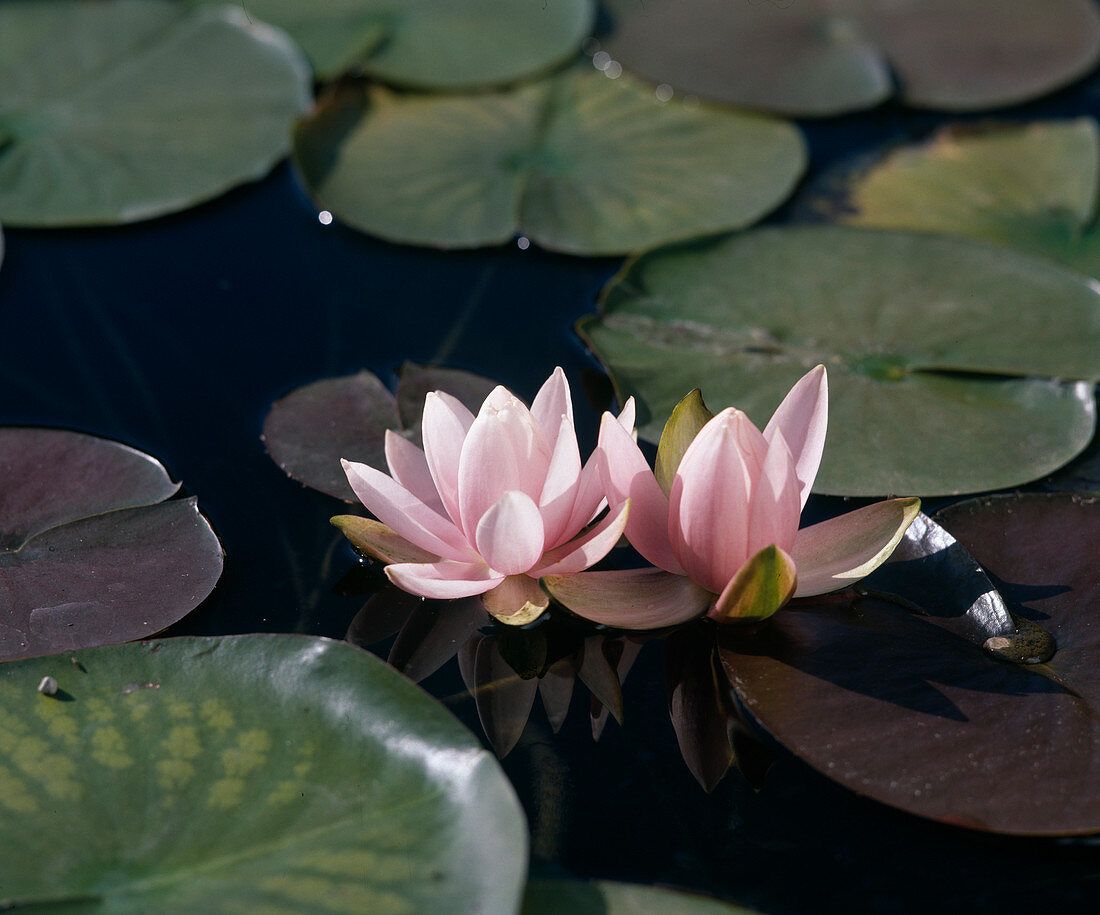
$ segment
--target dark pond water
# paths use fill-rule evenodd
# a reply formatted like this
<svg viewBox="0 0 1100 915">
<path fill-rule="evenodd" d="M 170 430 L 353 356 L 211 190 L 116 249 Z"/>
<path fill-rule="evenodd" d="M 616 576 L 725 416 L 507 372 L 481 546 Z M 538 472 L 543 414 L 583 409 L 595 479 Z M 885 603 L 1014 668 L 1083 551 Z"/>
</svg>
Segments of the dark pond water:
<svg viewBox="0 0 1100 915">
<path fill-rule="evenodd" d="M 273 400 L 305 382 L 367 368 L 388 380 L 403 361 L 440 363 L 488 374 L 529 398 L 554 365 L 563 365 L 574 386 L 580 427 L 592 445 L 597 414 L 579 403 L 581 382 L 598 368 L 571 331 L 574 320 L 592 310 L 600 288 L 619 266 L 618 260 L 581 260 L 513 246 L 465 254 L 395 247 L 320 221 L 285 164 L 265 180 L 191 212 L 111 231 L 7 231 L 7 256 L 0 277 L 0 423 L 67 427 L 120 440 L 159 457 L 209 516 L 227 551 L 225 574 L 210 600 L 169 634 L 209 634 L 282 631 L 341 637 L 364 599 L 345 595 L 341 581 L 358 561 L 327 520 L 340 505 L 287 479 L 266 456 L 259 436 L 263 419 Z M 931 824 L 853 797 L 792 758 L 781 758 L 758 793 L 734 772 L 709 797 L 701 791 L 680 759 L 665 707 L 660 644 L 646 646 L 626 683 L 626 722 L 609 724 L 599 744 L 590 739 L 586 694 L 578 690 L 569 720 L 556 738 L 539 710 L 505 765 L 527 808 L 533 834 L 535 871 L 672 884 L 710 892 L 769 911 L 1096 911 L 1100 896 L 1100 843 L 998 838 Z M 922 134 L 944 119 L 891 106 L 840 122 L 808 125 L 814 174 L 846 155 Z M 1008 115 L 1028 118 L 1100 113 L 1094 86 L 1082 85 Z M 474 709 L 453 662 L 425 683 L 480 734 Z"/>
</svg>

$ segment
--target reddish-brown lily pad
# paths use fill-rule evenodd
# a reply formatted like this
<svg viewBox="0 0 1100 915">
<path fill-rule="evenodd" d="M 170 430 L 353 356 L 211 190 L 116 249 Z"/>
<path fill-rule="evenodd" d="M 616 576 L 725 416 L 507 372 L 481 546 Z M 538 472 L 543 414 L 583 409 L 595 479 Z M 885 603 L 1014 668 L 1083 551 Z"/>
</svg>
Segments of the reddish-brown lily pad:
<svg viewBox="0 0 1100 915">
<path fill-rule="evenodd" d="M 317 381 L 294 390 L 274 404 L 265 421 L 262 436 L 271 457 L 292 479 L 348 502 L 358 502 L 339 463 L 341 458 L 385 468 L 384 440 L 388 428 L 416 441 L 425 394 L 432 390 L 446 390 L 475 411 L 495 384 L 491 380 L 466 372 L 435 367 L 422 367 L 409 364 L 402 369 L 395 397 L 375 375 L 365 371 L 351 375 Z"/>
<path fill-rule="evenodd" d="M 181 619 L 210 593 L 223 570 L 221 545 L 192 498 L 168 500 L 179 489 L 156 459 L 118 443 L 70 431 L 28 428 L 0 428 L 0 661 L 121 642 L 151 636 Z"/>
<path fill-rule="evenodd" d="M 1056 641 L 1056 652 L 1047 664 L 1019 664 L 991 657 L 972 630 L 973 616 L 922 616 L 896 605 L 870 601 L 790 607 L 756 635 L 723 634 L 720 654 L 738 700 L 760 726 L 812 766 L 856 792 L 925 817 L 982 830 L 1031 835 L 1083 834 L 1100 831 L 1100 596 L 1100 501 L 1071 494 L 1033 494 L 976 499 L 945 510 L 938 518 L 1001 584 L 1007 605 L 1018 617 L 1034 621 Z"/>
</svg>

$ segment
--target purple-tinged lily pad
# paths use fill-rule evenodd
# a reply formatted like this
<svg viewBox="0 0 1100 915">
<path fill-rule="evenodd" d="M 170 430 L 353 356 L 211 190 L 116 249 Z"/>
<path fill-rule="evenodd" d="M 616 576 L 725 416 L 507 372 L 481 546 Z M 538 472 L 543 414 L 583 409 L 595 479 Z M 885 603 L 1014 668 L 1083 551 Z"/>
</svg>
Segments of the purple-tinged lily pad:
<svg viewBox="0 0 1100 915">
<path fill-rule="evenodd" d="M 149 637 L 178 621 L 210 594 L 222 571 L 222 549 L 215 535 L 198 510 L 194 498 L 167 501 L 179 488 L 155 459 L 124 445 L 70 431 L 27 428 L 0 428 L 0 661 Z"/>
<path fill-rule="evenodd" d="M 720 653 L 736 696 L 751 718 L 781 743 L 818 770 L 856 792 L 925 817 L 982 830 L 1033 835 L 1083 834 L 1100 831 L 1100 662 L 1100 573 L 1095 560 L 1100 542 L 1100 501 L 1071 494 L 1035 494 L 974 499 L 939 513 L 939 519 L 999 583 L 1006 604 L 1024 628 L 1030 619 L 1055 641 L 1056 651 L 1047 664 L 1012 663 L 983 650 L 973 614 L 923 616 L 901 607 L 875 601 L 791 606 L 754 635 L 723 632 Z M 999 640 L 992 620 L 986 645 Z"/>
<path fill-rule="evenodd" d="M 365 371 L 347 376 L 320 380 L 297 389 L 275 403 L 264 422 L 263 439 L 272 458 L 292 479 L 348 502 L 358 502 L 340 465 L 341 458 L 385 468 L 384 440 L 387 428 L 416 441 L 425 393 L 434 390 L 446 390 L 475 411 L 495 384 L 491 380 L 463 371 L 407 364 L 402 370 L 395 397 L 375 375 Z"/>
<path fill-rule="evenodd" d="M 966 0 L 894 0 L 885 3 L 860 0 L 804 0 L 790 3 L 716 0 L 606 0 L 612 28 L 601 37 L 606 51 L 626 68 L 679 90 L 724 102 L 798 116 L 824 116 L 871 107 L 892 94 L 891 70 L 901 98 L 910 105 L 953 110 L 972 110 L 1021 103 L 1065 85 L 1093 68 L 1100 53 L 1100 16 L 1090 0 Z"/>
</svg>

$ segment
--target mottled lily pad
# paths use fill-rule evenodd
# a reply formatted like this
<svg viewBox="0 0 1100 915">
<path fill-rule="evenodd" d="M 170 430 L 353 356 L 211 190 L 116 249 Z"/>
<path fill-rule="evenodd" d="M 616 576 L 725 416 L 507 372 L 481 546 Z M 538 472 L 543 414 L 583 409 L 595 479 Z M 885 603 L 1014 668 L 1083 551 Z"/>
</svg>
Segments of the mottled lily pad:
<svg viewBox="0 0 1100 915">
<path fill-rule="evenodd" d="M 526 830 L 519 804 L 496 762 L 443 708 L 372 656 L 344 643 L 281 634 L 219 638 L 177 638 L 22 661 L 0 667 L 0 710 L 6 723 L 0 738 L 0 849 L 0 905 L 97 905 L 109 911 L 364 911 L 507 912 L 517 908 L 526 870 Z M 47 675 L 58 683 L 56 696 L 40 695 L 36 686 Z"/>
<path fill-rule="evenodd" d="M 675 239 L 747 226 L 778 205 L 789 193 L 804 168 L 805 154 L 798 130 L 787 123 L 711 107 L 660 102 L 653 89 L 625 76 L 614 80 L 584 65 L 546 79 L 499 92 L 466 95 L 407 96 L 349 81 L 333 87 L 295 133 L 295 160 L 314 199 L 348 224 L 393 241 L 444 247 L 469 247 L 502 243 L 521 232 L 546 248 L 577 254 L 619 254 Z"/>
<path fill-rule="evenodd" d="M 248 14 L 286 30 L 308 54 L 319 79 L 328 80 L 346 70 L 360 71 L 385 81 L 417 88 L 460 88 L 503 83 L 546 68 L 576 54 L 594 19 L 594 0 L 554 0 L 548 3 L 495 0 L 337 0 L 247 0 Z M 206 4 L 220 0 L 197 0 Z"/>
<path fill-rule="evenodd" d="M 1100 502 L 1069 493 L 981 498 L 946 509 L 937 517 L 996 579 L 1008 607 L 1019 619 L 1032 621 L 1053 638 L 1057 649 L 1048 663 L 1011 663 L 983 648 L 973 614 L 922 616 L 902 607 L 870 601 L 790 607 L 754 636 L 723 635 L 721 654 L 736 695 L 752 718 L 797 756 L 854 791 L 926 817 L 983 830 L 1032 835 L 1082 834 L 1100 831 L 1100 797 L 1094 789 L 1100 777 L 1100 624 L 1100 575 L 1095 559 L 1100 543 Z"/>
<path fill-rule="evenodd" d="M 5 75 L 0 82 L 0 212 L 9 226 L 95 225 L 132 222 L 176 211 L 213 197 L 238 184 L 262 177 L 288 150 L 290 125 L 310 103 L 310 76 L 307 62 L 283 33 L 250 19 L 238 6 L 228 5 L 194 11 L 167 0 L 16 0 L 0 4 L 0 55 Z"/>
<path fill-rule="evenodd" d="M 635 72 L 683 91 L 725 102 L 800 116 L 823 116 L 870 107 L 892 94 L 892 75 L 902 99 L 910 105 L 955 110 L 974 110 L 1020 103 L 1059 88 L 1091 70 L 1100 55 L 1100 15 L 1090 0 L 1050 0 L 1039 5 L 1031 0 L 912 0 L 798 0 L 794 2 L 727 2 L 723 0 L 607 0 L 612 27 L 601 37 L 605 50 Z"/>
<path fill-rule="evenodd" d="M 923 144 L 895 149 L 868 168 L 829 179 L 830 188 L 811 206 L 838 222 L 873 227 L 908 229 L 974 237 L 1023 248 L 1050 257 L 1092 276 L 1100 276 L 1100 236 L 1095 225 L 1100 167 L 1100 133 L 1093 118 L 992 127 L 943 129 Z"/>
<path fill-rule="evenodd" d="M 697 894 L 678 891 L 667 888 L 602 881 L 535 880 L 528 883 L 520 915 L 666 915 L 674 912 L 683 915 L 750 915 L 752 910 Z"/>
<path fill-rule="evenodd" d="M 215 535 L 198 510 L 195 499 L 168 499 L 179 489 L 156 459 L 123 445 L 70 431 L 26 428 L 0 428 L 0 661 L 149 637 L 180 620 L 211 592 L 222 571 L 222 549 Z"/>
<path fill-rule="evenodd" d="M 700 386 L 710 406 L 737 405 L 762 427 L 793 382 L 818 362 L 828 366 L 830 393 L 829 435 L 815 490 L 842 495 L 947 494 L 1010 487 L 1048 474 L 1085 448 L 1095 429 L 1093 382 L 1100 374 L 1100 294 L 1085 278 L 1043 260 L 968 240 L 827 226 L 760 229 L 727 239 L 669 247 L 638 257 L 604 290 L 601 313 L 581 321 L 578 330 L 610 371 L 620 396 L 638 398 L 640 434 L 655 442 L 668 415 L 685 392 Z"/>
<path fill-rule="evenodd" d="M 409 365 L 403 368 L 395 397 L 374 374 L 364 371 L 353 375 L 316 381 L 292 392 L 275 403 L 264 422 L 263 439 L 272 458 L 292 479 L 348 502 L 358 502 L 340 464 L 341 458 L 385 468 L 384 436 L 387 428 L 417 440 L 425 393 L 434 390 L 446 390 L 475 411 L 495 385 L 490 379 L 457 370 Z"/>
</svg>

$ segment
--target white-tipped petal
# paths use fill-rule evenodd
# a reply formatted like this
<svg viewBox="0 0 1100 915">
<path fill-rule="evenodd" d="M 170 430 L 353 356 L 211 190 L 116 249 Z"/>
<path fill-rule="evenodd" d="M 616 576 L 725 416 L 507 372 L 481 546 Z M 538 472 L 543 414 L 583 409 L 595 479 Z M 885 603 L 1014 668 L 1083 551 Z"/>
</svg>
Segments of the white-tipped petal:
<svg viewBox="0 0 1100 915">
<path fill-rule="evenodd" d="M 425 459 L 440 499 L 447 513 L 454 522 L 461 527 L 459 510 L 458 487 L 459 462 L 465 438 L 475 418 L 468 408 L 451 395 L 437 391 L 426 395 L 421 428 Z"/>
<path fill-rule="evenodd" d="M 584 523 L 570 530 L 570 522 L 578 493 L 582 468 L 579 448 L 571 419 L 564 416 L 560 420 L 556 443 L 539 500 L 539 507 L 544 520 L 547 548 L 552 548 L 573 535 Z"/>
<path fill-rule="evenodd" d="M 505 575 L 513 575 L 526 572 L 538 563 L 544 551 L 544 527 L 538 507 L 527 494 L 513 490 L 504 493 L 501 497 L 483 516 L 477 526 L 475 537 L 478 551 L 491 568 Z"/>
<path fill-rule="evenodd" d="M 396 586 L 410 593 L 433 599 L 450 599 L 471 596 L 484 593 L 501 582 L 505 577 L 495 573 L 482 562 L 475 563 L 444 561 L 436 563 L 406 563 L 392 564 L 385 567 L 385 573 Z"/>
<path fill-rule="evenodd" d="M 447 511 L 440 498 L 424 453 L 420 448 L 392 430 L 385 430 L 385 455 L 392 477 L 407 490 L 442 515 L 446 515 Z"/>
<path fill-rule="evenodd" d="M 764 431 L 765 438 L 770 439 L 776 430 L 781 430 L 792 455 L 800 485 L 801 508 L 805 506 L 819 467 L 826 437 L 828 414 L 828 389 L 826 368 L 819 364 L 796 383 L 776 410 Z"/>
<path fill-rule="evenodd" d="M 920 510 L 920 499 L 902 498 L 875 503 L 798 531 L 791 554 L 798 571 L 798 584 L 795 597 L 806 597 L 843 589 L 869 574 L 888 558 Z"/>
<path fill-rule="evenodd" d="M 364 464 L 342 460 L 342 464 L 353 491 L 367 509 L 397 534 L 422 549 L 445 558 L 462 561 L 476 558 L 476 553 L 458 528 L 384 473 Z"/>
<path fill-rule="evenodd" d="M 573 428 L 574 420 L 569 387 L 564 371 L 559 365 L 540 389 L 531 406 L 531 415 L 547 436 L 557 432 L 563 417 L 567 418 L 569 425 Z"/>
</svg>

